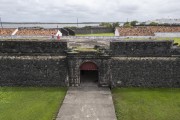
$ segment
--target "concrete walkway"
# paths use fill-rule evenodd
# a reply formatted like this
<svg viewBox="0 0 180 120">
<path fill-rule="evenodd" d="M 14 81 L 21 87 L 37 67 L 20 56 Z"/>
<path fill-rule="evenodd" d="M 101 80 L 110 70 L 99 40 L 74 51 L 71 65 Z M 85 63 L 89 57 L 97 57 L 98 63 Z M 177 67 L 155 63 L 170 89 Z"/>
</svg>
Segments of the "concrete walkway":
<svg viewBox="0 0 180 120">
<path fill-rule="evenodd" d="M 104 88 L 98 87 L 95 85 L 90 85 L 92 84 L 88 85 L 87 87 L 87 85 L 79 87 L 70 87 L 68 91 L 64 101 L 61 107 L 57 116 L 56 120 L 116 120 L 115 112 L 111 93 L 109 88 Z"/>
</svg>

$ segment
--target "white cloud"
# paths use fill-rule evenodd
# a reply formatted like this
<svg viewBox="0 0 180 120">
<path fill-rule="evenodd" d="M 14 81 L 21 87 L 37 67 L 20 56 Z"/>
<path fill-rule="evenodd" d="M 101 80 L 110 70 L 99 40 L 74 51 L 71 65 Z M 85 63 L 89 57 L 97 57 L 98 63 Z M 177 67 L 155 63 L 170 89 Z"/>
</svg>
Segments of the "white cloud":
<svg viewBox="0 0 180 120">
<path fill-rule="evenodd" d="M 10 21 L 21 22 L 19 21 L 28 22 L 75 22 L 78 16 L 80 22 L 93 21 L 126 21 L 127 19 L 132 20 L 137 20 L 142 21 L 151 19 L 162 18 L 172 17 L 173 18 L 180 18 L 180 1 L 178 0 L 112 0 L 114 1 L 106 0 L 0 0 L 0 16 L 3 21 Z"/>
</svg>

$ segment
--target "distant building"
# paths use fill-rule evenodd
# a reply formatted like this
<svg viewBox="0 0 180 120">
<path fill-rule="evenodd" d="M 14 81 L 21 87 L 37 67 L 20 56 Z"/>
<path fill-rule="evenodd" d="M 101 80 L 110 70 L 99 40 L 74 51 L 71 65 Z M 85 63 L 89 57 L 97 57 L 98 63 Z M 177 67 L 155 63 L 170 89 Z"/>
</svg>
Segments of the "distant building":
<svg viewBox="0 0 180 120">
<path fill-rule="evenodd" d="M 180 19 L 158 19 L 154 20 L 150 21 L 151 20 L 147 21 L 146 20 L 146 24 L 151 24 L 149 23 L 154 22 L 160 24 L 180 24 Z"/>
<path fill-rule="evenodd" d="M 62 32 L 60 30 L 53 28 L 49 29 L 39 28 L 28 27 L 30 28 L 16 28 L 18 29 L 10 28 L 0 28 L 0 36 L 33 36 L 31 37 L 36 36 L 52 36 L 52 34 L 56 36 L 62 36 Z"/>
<path fill-rule="evenodd" d="M 120 36 L 120 33 L 119 28 L 116 28 L 115 31 L 115 36 Z"/>
<path fill-rule="evenodd" d="M 59 29 L 55 36 L 62 36 L 61 30 L 60 32 Z"/>
</svg>

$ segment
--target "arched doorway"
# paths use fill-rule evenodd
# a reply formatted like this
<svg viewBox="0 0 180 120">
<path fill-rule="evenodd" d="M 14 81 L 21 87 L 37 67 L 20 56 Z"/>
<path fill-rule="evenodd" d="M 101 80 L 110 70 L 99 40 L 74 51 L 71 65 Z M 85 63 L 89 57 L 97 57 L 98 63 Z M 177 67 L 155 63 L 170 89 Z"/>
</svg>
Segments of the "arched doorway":
<svg viewBox="0 0 180 120">
<path fill-rule="evenodd" d="M 87 62 L 83 63 L 80 67 L 80 80 L 81 84 L 97 84 L 98 82 L 98 68 L 96 64 L 92 62 Z"/>
</svg>

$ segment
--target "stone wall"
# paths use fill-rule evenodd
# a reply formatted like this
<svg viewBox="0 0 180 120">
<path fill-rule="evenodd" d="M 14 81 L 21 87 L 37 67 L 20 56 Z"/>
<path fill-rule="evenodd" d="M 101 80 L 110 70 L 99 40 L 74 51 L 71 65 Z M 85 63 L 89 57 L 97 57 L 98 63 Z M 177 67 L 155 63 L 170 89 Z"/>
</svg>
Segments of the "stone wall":
<svg viewBox="0 0 180 120">
<path fill-rule="evenodd" d="M 68 86 L 68 83 L 66 83 L 67 79 L 67 74 L 68 76 L 67 69 L 67 61 L 65 56 L 0 56 L 0 86 Z"/>
<path fill-rule="evenodd" d="M 0 51 L 1 55 L 3 53 L 12 54 L 10 53 L 23 54 L 32 54 L 37 53 L 42 54 L 46 53 L 51 54 L 62 54 L 66 53 L 63 51 L 67 50 L 67 42 L 57 41 L 20 41 L 22 40 L 16 41 L 2 41 L 1 39 L 0 44 Z"/>
<path fill-rule="evenodd" d="M 97 27 L 99 28 L 72 28 L 72 29 L 75 33 L 76 34 L 90 34 L 103 33 L 111 33 L 115 31 L 111 28 L 101 28 Z"/>
<path fill-rule="evenodd" d="M 180 58 L 176 57 L 129 57 L 113 57 L 112 60 L 111 64 L 112 76 L 112 86 L 131 87 L 180 87 Z"/>
<path fill-rule="evenodd" d="M 154 40 L 148 41 L 143 41 L 139 40 L 141 41 L 125 41 L 111 42 L 110 45 L 110 49 L 112 52 L 112 56 L 137 56 L 135 57 L 140 56 L 160 56 L 158 57 L 163 56 L 171 56 L 171 50 L 173 43 L 173 41 L 152 41 Z"/>
<path fill-rule="evenodd" d="M 180 46 L 174 46 L 172 50 L 172 54 L 175 55 L 180 55 Z"/>
<path fill-rule="evenodd" d="M 67 50 L 67 42 L 59 41 L 50 41 L 46 40 L 42 41 L 33 41 L 29 40 L 25 41 L 20 40 L 12 41 L 7 40 L 7 41 L 0 40 L 0 86 L 67 86 L 66 80 L 68 79 L 67 64 L 66 55 L 65 50 Z"/>
<path fill-rule="evenodd" d="M 85 62 L 92 62 L 96 64 L 98 68 L 99 81 L 99 85 L 104 86 L 112 85 L 110 86 L 115 87 L 113 86 L 129 87 L 133 86 L 136 87 L 180 87 L 180 68 L 179 47 L 172 46 L 173 42 L 171 41 L 130 41 L 110 42 L 110 51 L 104 52 L 96 51 L 70 51 L 66 53 L 65 52 L 67 49 L 67 43 L 60 41 L 4 41 L 0 40 L 0 86 L 70 86 L 79 86 L 81 82 L 80 79 L 80 71 L 79 67 Z M 177 51 L 173 54 L 177 57 L 171 55 L 172 48 Z M 112 51 L 112 55 L 108 53 Z"/>
</svg>

